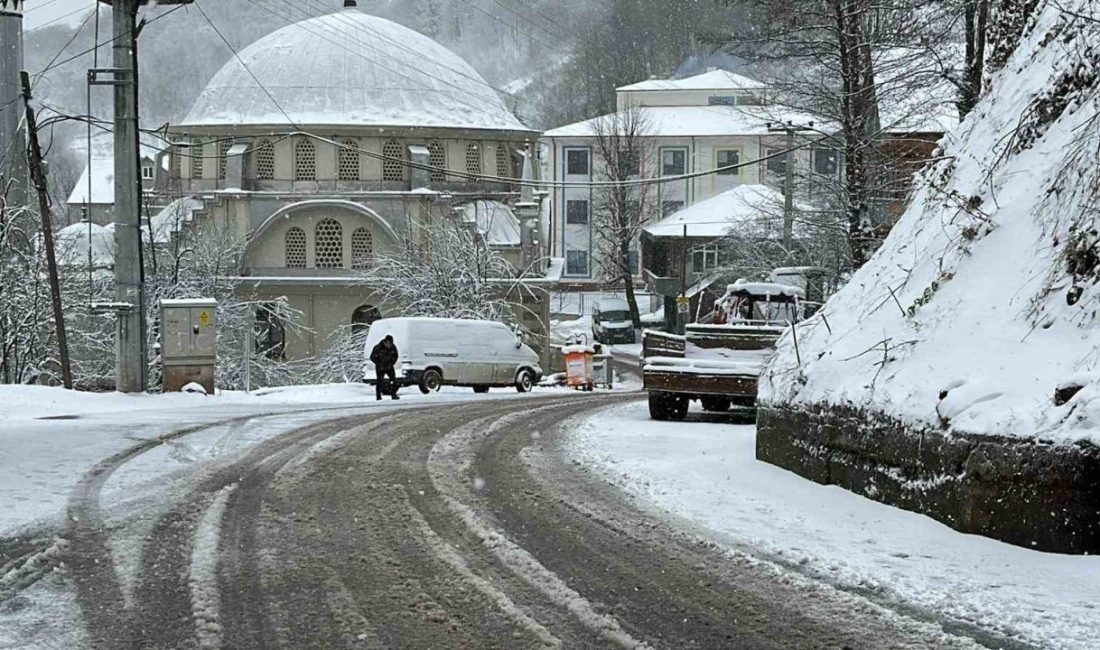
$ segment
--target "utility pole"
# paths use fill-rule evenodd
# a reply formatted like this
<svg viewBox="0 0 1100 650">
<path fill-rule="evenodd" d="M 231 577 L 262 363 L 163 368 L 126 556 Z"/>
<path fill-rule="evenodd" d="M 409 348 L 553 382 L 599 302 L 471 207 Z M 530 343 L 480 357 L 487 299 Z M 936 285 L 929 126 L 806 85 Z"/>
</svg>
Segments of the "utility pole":
<svg viewBox="0 0 1100 650">
<path fill-rule="evenodd" d="M 142 185 L 140 170 L 136 46 L 137 31 L 136 16 L 140 5 L 148 4 L 149 0 L 99 0 L 112 6 L 113 40 L 112 68 L 91 70 L 91 83 L 114 86 L 114 141 L 115 197 L 114 213 L 116 254 L 114 271 L 118 309 L 116 380 L 117 390 L 130 393 L 143 392 L 146 388 L 147 363 L 145 297 L 144 276 L 141 251 L 141 207 Z M 190 4 L 193 0 L 158 0 L 157 6 Z M 100 74 L 110 74 L 110 80 L 98 80 Z"/>
<path fill-rule="evenodd" d="M 23 0 L 0 0 L 0 176 L 3 186 L 11 185 L 6 198 L 7 206 L 22 206 L 26 199 L 27 174 L 25 140 L 20 126 L 24 112 L 19 100 L 22 94 L 20 86 L 20 72 L 23 67 Z"/>
<path fill-rule="evenodd" d="M 773 133 L 782 132 L 786 134 L 783 187 L 784 203 L 783 237 L 782 241 L 784 249 L 789 252 L 793 245 L 793 230 L 794 208 L 793 199 L 794 187 L 795 138 L 796 132 L 812 129 L 814 123 L 810 122 L 808 128 L 795 125 L 789 121 L 785 123 L 768 124 L 768 130 Z"/>
<path fill-rule="evenodd" d="M 58 345 L 63 384 L 66 389 L 72 389 L 73 385 L 59 281 L 52 229 L 46 172 L 44 166 L 37 130 L 36 117 L 32 102 L 30 78 L 26 71 L 21 71 L 22 92 L 26 116 L 31 178 L 38 195 L 43 243 L 46 253 L 52 308 Z M 87 244 L 91 247 L 91 239 Z"/>
</svg>

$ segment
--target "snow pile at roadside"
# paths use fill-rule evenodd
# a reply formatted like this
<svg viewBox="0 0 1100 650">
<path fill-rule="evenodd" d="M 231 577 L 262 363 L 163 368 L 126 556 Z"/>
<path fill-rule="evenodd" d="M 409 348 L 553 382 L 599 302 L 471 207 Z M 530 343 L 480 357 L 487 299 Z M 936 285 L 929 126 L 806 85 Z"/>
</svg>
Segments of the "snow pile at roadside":
<svg viewBox="0 0 1100 650">
<path fill-rule="evenodd" d="M 1100 303 L 1100 156 L 1100 8 L 1091 0 L 1038 3 L 1032 26 L 1002 71 L 993 76 L 991 91 L 955 133 L 945 138 L 939 160 L 921 176 L 913 201 L 881 249 L 821 311 L 782 339 L 760 383 L 760 400 L 770 405 L 852 405 L 920 424 L 966 432 L 1037 436 L 1055 440 L 1100 439 L 1100 329 L 1096 314 Z M 1054 393 L 1076 379 L 1085 386 L 1074 395 Z"/>
<path fill-rule="evenodd" d="M 912 606 L 939 619 L 974 625 L 1034 647 L 1092 649 L 1100 635 L 1100 619 L 1096 608 L 1100 598 L 1100 557 L 1059 555 L 1026 549 L 979 536 L 960 533 L 927 517 L 881 504 L 834 486 L 823 486 L 756 459 L 754 427 L 700 422 L 672 424 L 649 420 L 644 402 L 606 409 L 578 422 L 566 444 L 570 456 L 660 511 L 688 520 L 693 531 L 728 548 L 746 552 L 888 605 Z"/>
</svg>

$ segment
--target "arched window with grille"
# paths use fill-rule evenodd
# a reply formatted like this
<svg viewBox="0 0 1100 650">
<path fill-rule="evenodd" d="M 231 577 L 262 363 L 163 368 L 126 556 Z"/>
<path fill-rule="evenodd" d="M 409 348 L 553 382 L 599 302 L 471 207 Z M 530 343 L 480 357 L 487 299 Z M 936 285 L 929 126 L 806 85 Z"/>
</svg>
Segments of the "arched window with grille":
<svg viewBox="0 0 1100 650">
<path fill-rule="evenodd" d="M 286 232 L 285 239 L 285 263 L 287 268 L 306 268 L 306 237 L 304 231 L 298 227 L 292 227 Z"/>
<path fill-rule="evenodd" d="M 341 224 L 333 219 L 323 219 L 315 226 L 314 247 L 315 268 L 344 268 L 344 255 L 343 232 Z"/>
<path fill-rule="evenodd" d="M 197 179 L 202 179 L 204 174 L 204 170 L 205 148 L 204 144 L 200 141 L 190 148 L 190 153 L 192 157 L 191 162 L 192 178 Z"/>
<path fill-rule="evenodd" d="M 307 138 L 301 138 L 295 144 L 295 180 L 316 180 L 316 148 L 312 140 Z"/>
<path fill-rule="evenodd" d="M 496 175 L 503 178 L 513 178 L 513 173 L 510 149 L 506 143 L 498 143 L 496 150 Z"/>
<path fill-rule="evenodd" d="M 223 138 L 218 140 L 218 178 L 224 180 L 226 177 L 226 173 L 228 154 L 229 149 L 232 144 L 232 140 L 228 138 Z"/>
<path fill-rule="evenodd" d="M 465 158 L 467 174 L 478 176 L 482 173 L 481 151 L 479 145 L 475 143 L 469 143 L 466 148 Z M 468 182 L 478 180 L 475 178 L 467 178 Z"/>
<path fill-rule="evenodd" d="M 275 151 L 274 146 L 270 140 L 265 138 L 260 140 L 256 145 L 255 154 L 255 171 L 257 180 L 273 180 L 275 171 Z"/>
<path fill-rule="evenodd" d="M 400 162 L 405 160 L 405 151 L 401 144 L 395 140 L 391 140 L 384 143 L 383 148 L 383 154 L 385 157 L 382 164 L 383 168 L 383 181 L 401 181 L 405 179 L 405 165 Z"/>
<path fill-rule="evenodd" d="M 429 157 L 429 164 L 433 167 L 430 177 L 432 181 L 446 181 L 446 175 L 442 169 L 446 168 L 446 159 L 445 150 L 442 144 L 437 140 L 433 140 L 428 143 Z"/>
<path fill-rule="evenodd" d="M 338 151 L 338 176 L 339 180 L 348 181 L 355 181 L 360 179 L 360 164 L 359 145 L 357 141 L 353 140 L 344 140 L 341 145 Z"/>
<path fill-rule="evenodd" d="M 351 243 L 352 258 L 351 260 L 352 268 L 360 270 L 369 268 L 371 258 L 373 254 L 373 236 L 369 229 L 361 227 L 354 230 L 352 234 Z"/>
</svg>

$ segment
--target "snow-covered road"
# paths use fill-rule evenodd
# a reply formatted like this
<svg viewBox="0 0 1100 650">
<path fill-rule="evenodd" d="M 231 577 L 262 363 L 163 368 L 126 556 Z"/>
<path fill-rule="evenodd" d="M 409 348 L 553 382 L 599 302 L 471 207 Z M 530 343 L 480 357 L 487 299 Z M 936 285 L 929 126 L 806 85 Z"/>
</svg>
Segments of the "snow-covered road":
<svg viewBox="0 0 1100 650">
<path fill-rule="evenodd" d="M 754 459 L 754 427 L 702 422 L 660 423 L 649 420 L 644 402 L 637 402 L 589 415 L 575 426 L 569 447 L 573 456 L 658 511 L 682 519 L 699 534 L 733 549 L 768 558 L 844 588 L 905 607 L 909 606 L 1043 647 L 1094 649 L 1100 636 L 1100 557 L 1063 556 L 1032 551 L 978 536 L 961 534 L 925 516 L 892 508 L 836 487 L 820 485 Z"/>
</svg>

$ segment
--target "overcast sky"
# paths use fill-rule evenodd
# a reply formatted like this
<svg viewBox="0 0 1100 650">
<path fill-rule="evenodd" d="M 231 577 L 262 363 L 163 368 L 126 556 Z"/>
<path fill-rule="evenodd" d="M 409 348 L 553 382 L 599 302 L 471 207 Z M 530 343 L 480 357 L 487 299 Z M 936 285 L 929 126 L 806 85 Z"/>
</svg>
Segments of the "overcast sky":
<svg viewBox="0 0 1100 650">
<path fill-rule="evenodd" d="M 24 21 L 25 29 L 30 30 L 44 25 L 66 23 L 73 25 L 77 24 L 96 6 L 96 0 L 25 0 L 25 7 Z"/>
</svg>

